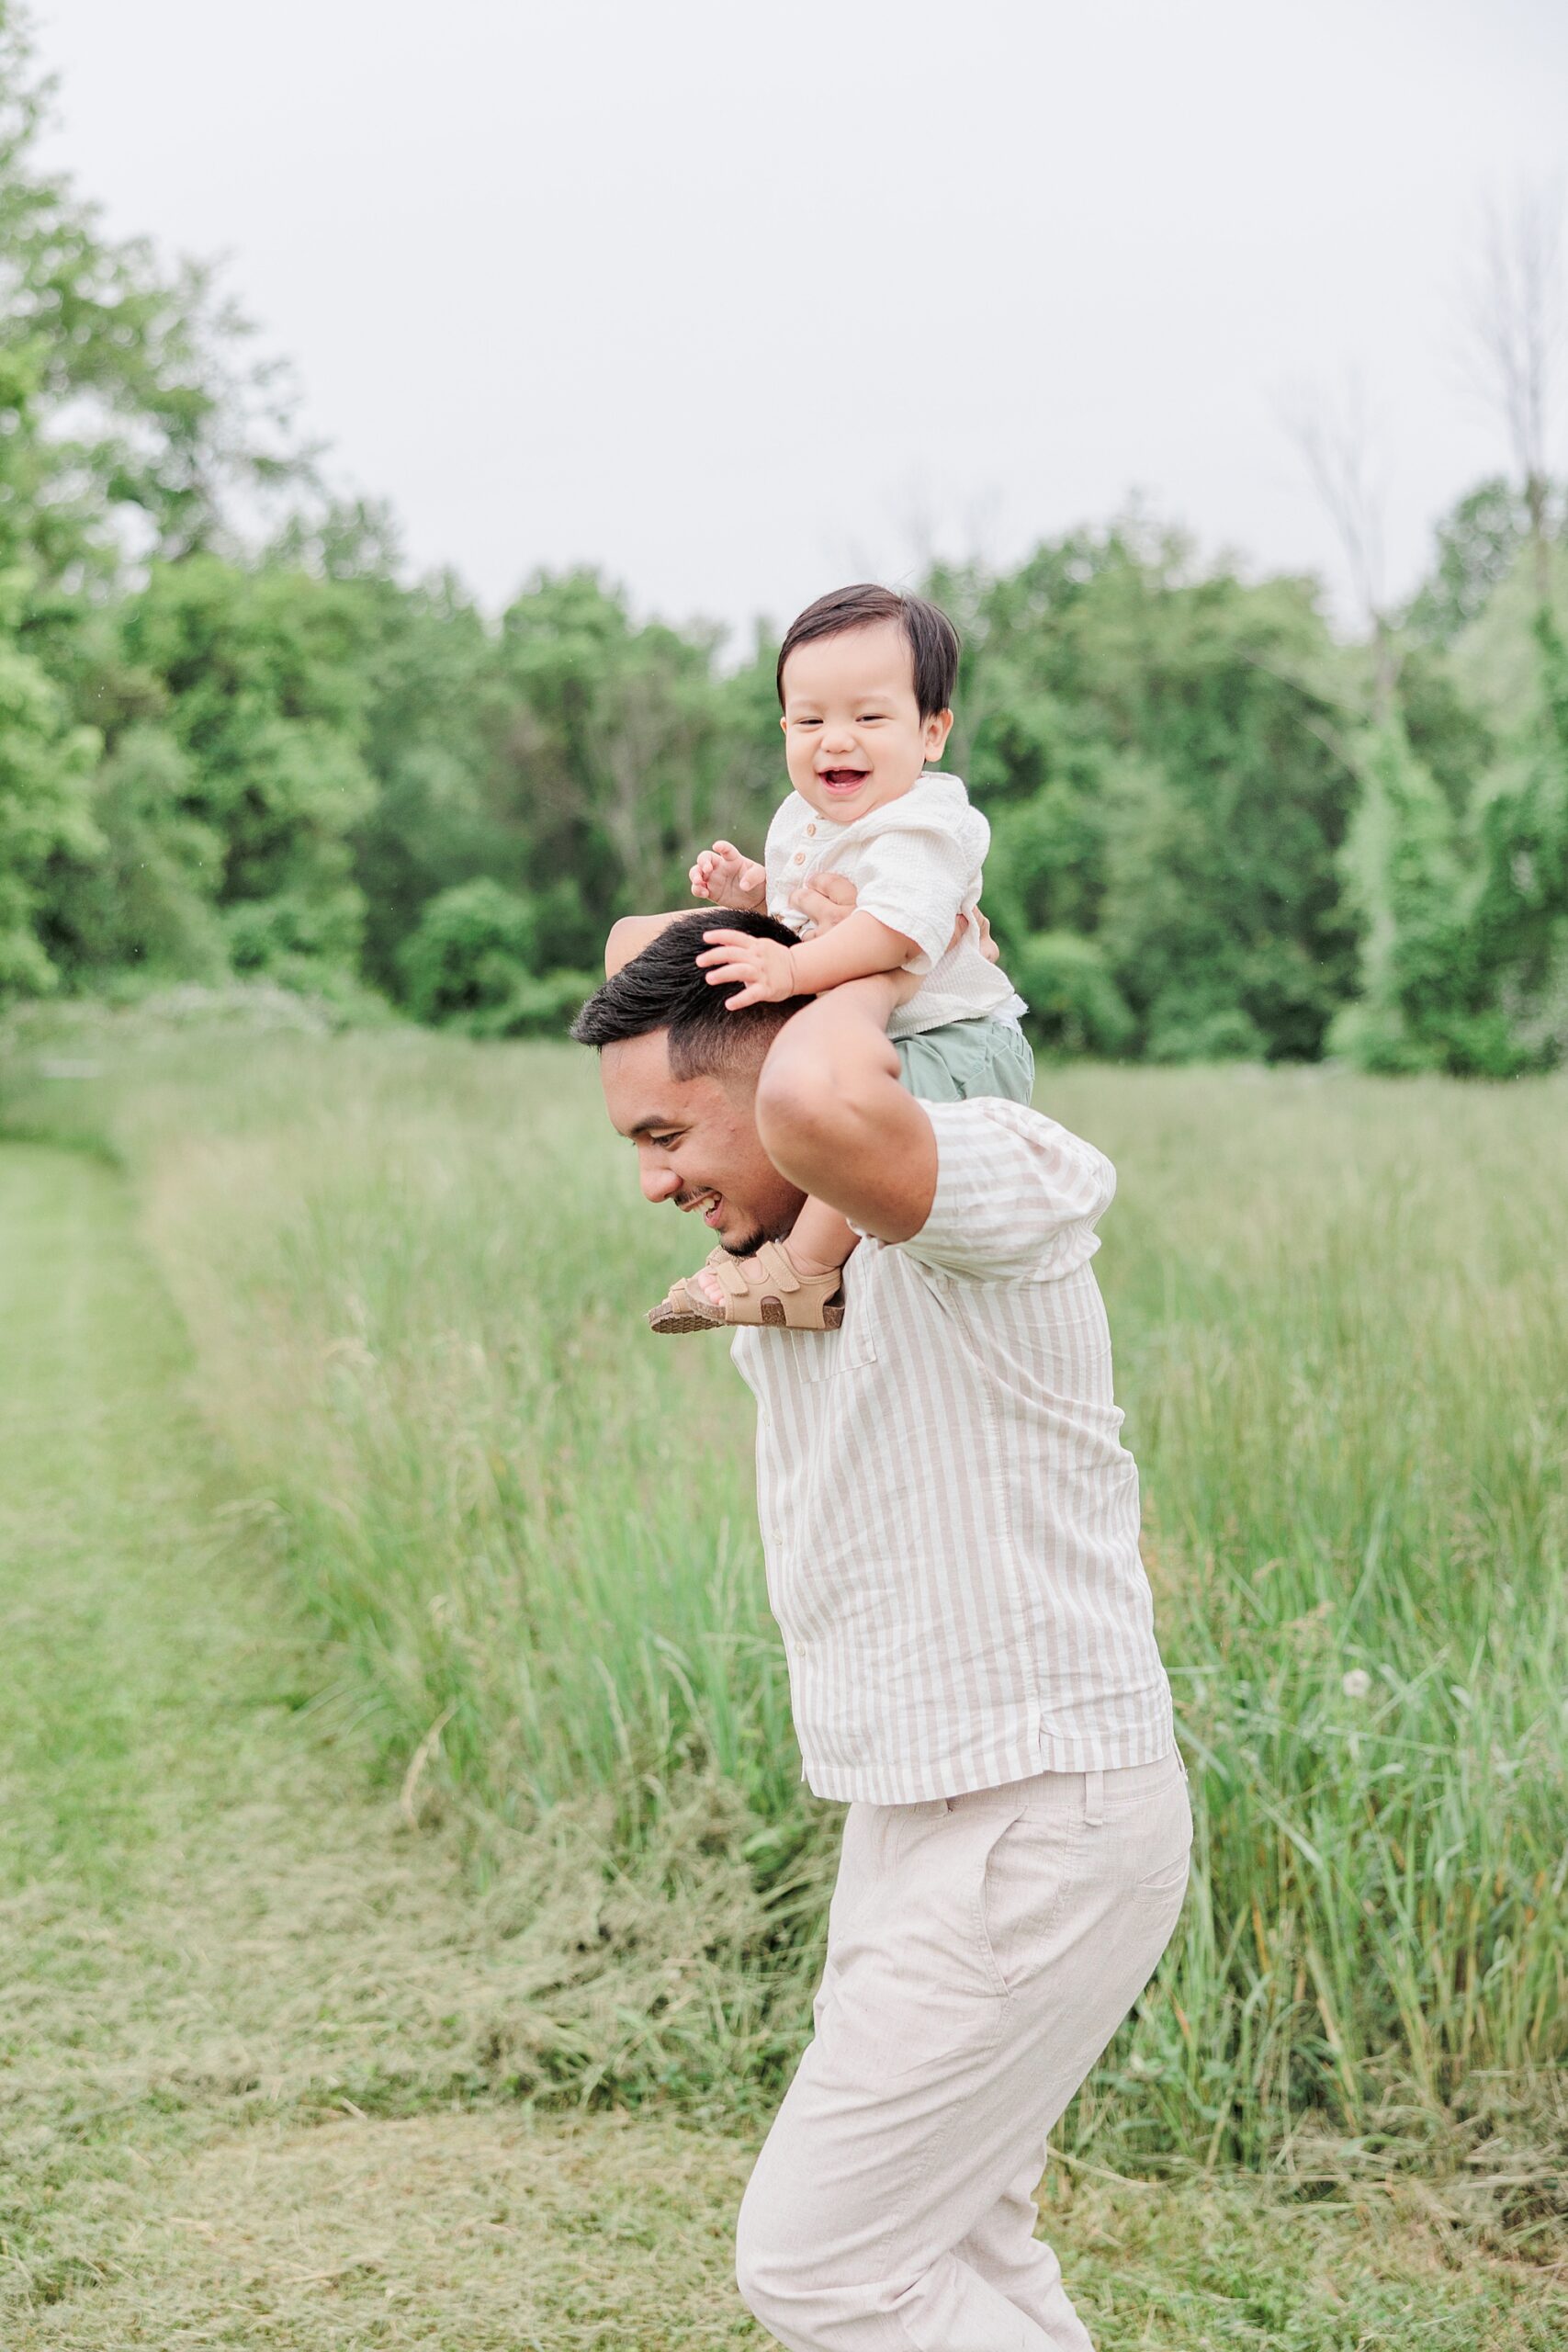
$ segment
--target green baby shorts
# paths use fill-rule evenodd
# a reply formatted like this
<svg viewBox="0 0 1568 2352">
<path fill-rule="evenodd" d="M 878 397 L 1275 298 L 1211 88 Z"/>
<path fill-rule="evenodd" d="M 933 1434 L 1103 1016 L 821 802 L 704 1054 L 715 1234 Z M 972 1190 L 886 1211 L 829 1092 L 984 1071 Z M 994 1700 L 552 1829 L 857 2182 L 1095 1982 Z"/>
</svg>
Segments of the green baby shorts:
<svg viewBox="0 0 1568 2352">
<path fill-rule="evenodd" d="M 905 1085 L 918 1097 L 934 1101 L 959 1101 L 979 1096 L 998 1096 L 1028 1105 L 1033 1086 L 1033 1055 L 1021 1031 L 1011 1023 L 987 1016 L 953 1023 L 894 1040 Z"/>
</svg>

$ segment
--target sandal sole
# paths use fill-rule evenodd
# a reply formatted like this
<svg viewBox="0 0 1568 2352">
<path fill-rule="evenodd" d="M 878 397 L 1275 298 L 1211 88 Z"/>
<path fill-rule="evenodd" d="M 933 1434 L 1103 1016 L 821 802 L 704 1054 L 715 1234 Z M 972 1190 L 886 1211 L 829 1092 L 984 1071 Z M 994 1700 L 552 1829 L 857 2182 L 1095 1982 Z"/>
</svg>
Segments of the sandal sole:
<svg viewBox="0 0 1568 2352">
<path fill-rule="evenodd" d="M 647 1318 L 652 1330 L 658 1335 L 674 1336 L 720 1329 L 737 1329 L 758 1327 L 740 1322 L 731 1323 L 721 1316 L 707 1318 L 684 1310 L 661 1318 L 658 1308 L 649 1311 Z M 771 1329 L 789 1329 L 783 1305 L 771 1297 L 761 1304 L 761 1325 Z M 823 1308 L 823 1329 L 837 1329 L 842 1326 L 845 1307 L 839 1302 L 829 1302 Z"/>
</svg>

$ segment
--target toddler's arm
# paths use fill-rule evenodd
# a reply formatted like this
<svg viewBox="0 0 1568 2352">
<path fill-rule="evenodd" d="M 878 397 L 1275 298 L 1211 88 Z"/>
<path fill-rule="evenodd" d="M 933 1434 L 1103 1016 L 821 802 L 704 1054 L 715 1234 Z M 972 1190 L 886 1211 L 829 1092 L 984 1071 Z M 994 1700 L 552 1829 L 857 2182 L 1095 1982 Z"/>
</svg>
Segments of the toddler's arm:
<svg viewBox="0 0 1568 2352">
<path fill-rule="evenodd" d="M 757 1002 L 782 1002 L 792 997 L 818 994 L 854 980 L 897 971 L 918 953 L 915 943 L 869 914 L 857 910 L 823 934 L 788 947 L 773 940 L 729 929 L 704 933 L 708 947 L 697 959 L 712 986 L 743 985 L 727 1002 L 727 1010 L 739 1011 Z"/>
</svg>

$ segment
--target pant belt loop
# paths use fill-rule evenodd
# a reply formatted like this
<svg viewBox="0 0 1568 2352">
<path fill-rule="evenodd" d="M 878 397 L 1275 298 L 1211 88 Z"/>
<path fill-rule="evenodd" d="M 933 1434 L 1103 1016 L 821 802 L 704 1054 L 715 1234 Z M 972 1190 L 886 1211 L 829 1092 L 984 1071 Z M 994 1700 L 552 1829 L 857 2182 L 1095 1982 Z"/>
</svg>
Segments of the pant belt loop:
<svg viewBox="0 0 1568 2352">
<path fill-rule="evenodd" d="M 1102 1770 L 1092 1770 L 1085 1775 L 1085 1823 L 1090 1826 L 1103 1826 L 1104 1816 L 1103 1794 L 1104 1791 L 1104 1775 Z"/>
</svg>

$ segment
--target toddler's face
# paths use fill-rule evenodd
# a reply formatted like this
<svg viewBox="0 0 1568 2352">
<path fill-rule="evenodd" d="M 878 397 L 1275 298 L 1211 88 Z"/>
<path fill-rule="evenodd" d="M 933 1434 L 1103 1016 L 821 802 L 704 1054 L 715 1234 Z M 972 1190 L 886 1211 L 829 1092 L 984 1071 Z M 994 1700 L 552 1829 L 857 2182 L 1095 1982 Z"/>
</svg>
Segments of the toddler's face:
<svg viewBox="0 0 1568 2352">
<path fill-rule="evenodd" d="M 926 762 L 940 756 L 952 726 L 951 711 L 922 720 L 914 687 L 912 658 L 908 638 L 899 624 L 888 620 L 806 643 L 790 654 L 783 677 L 786 764 L 794 789 L 819 814 L 844 824 L 908 792 L 918 779 Z"/>
</svg>

